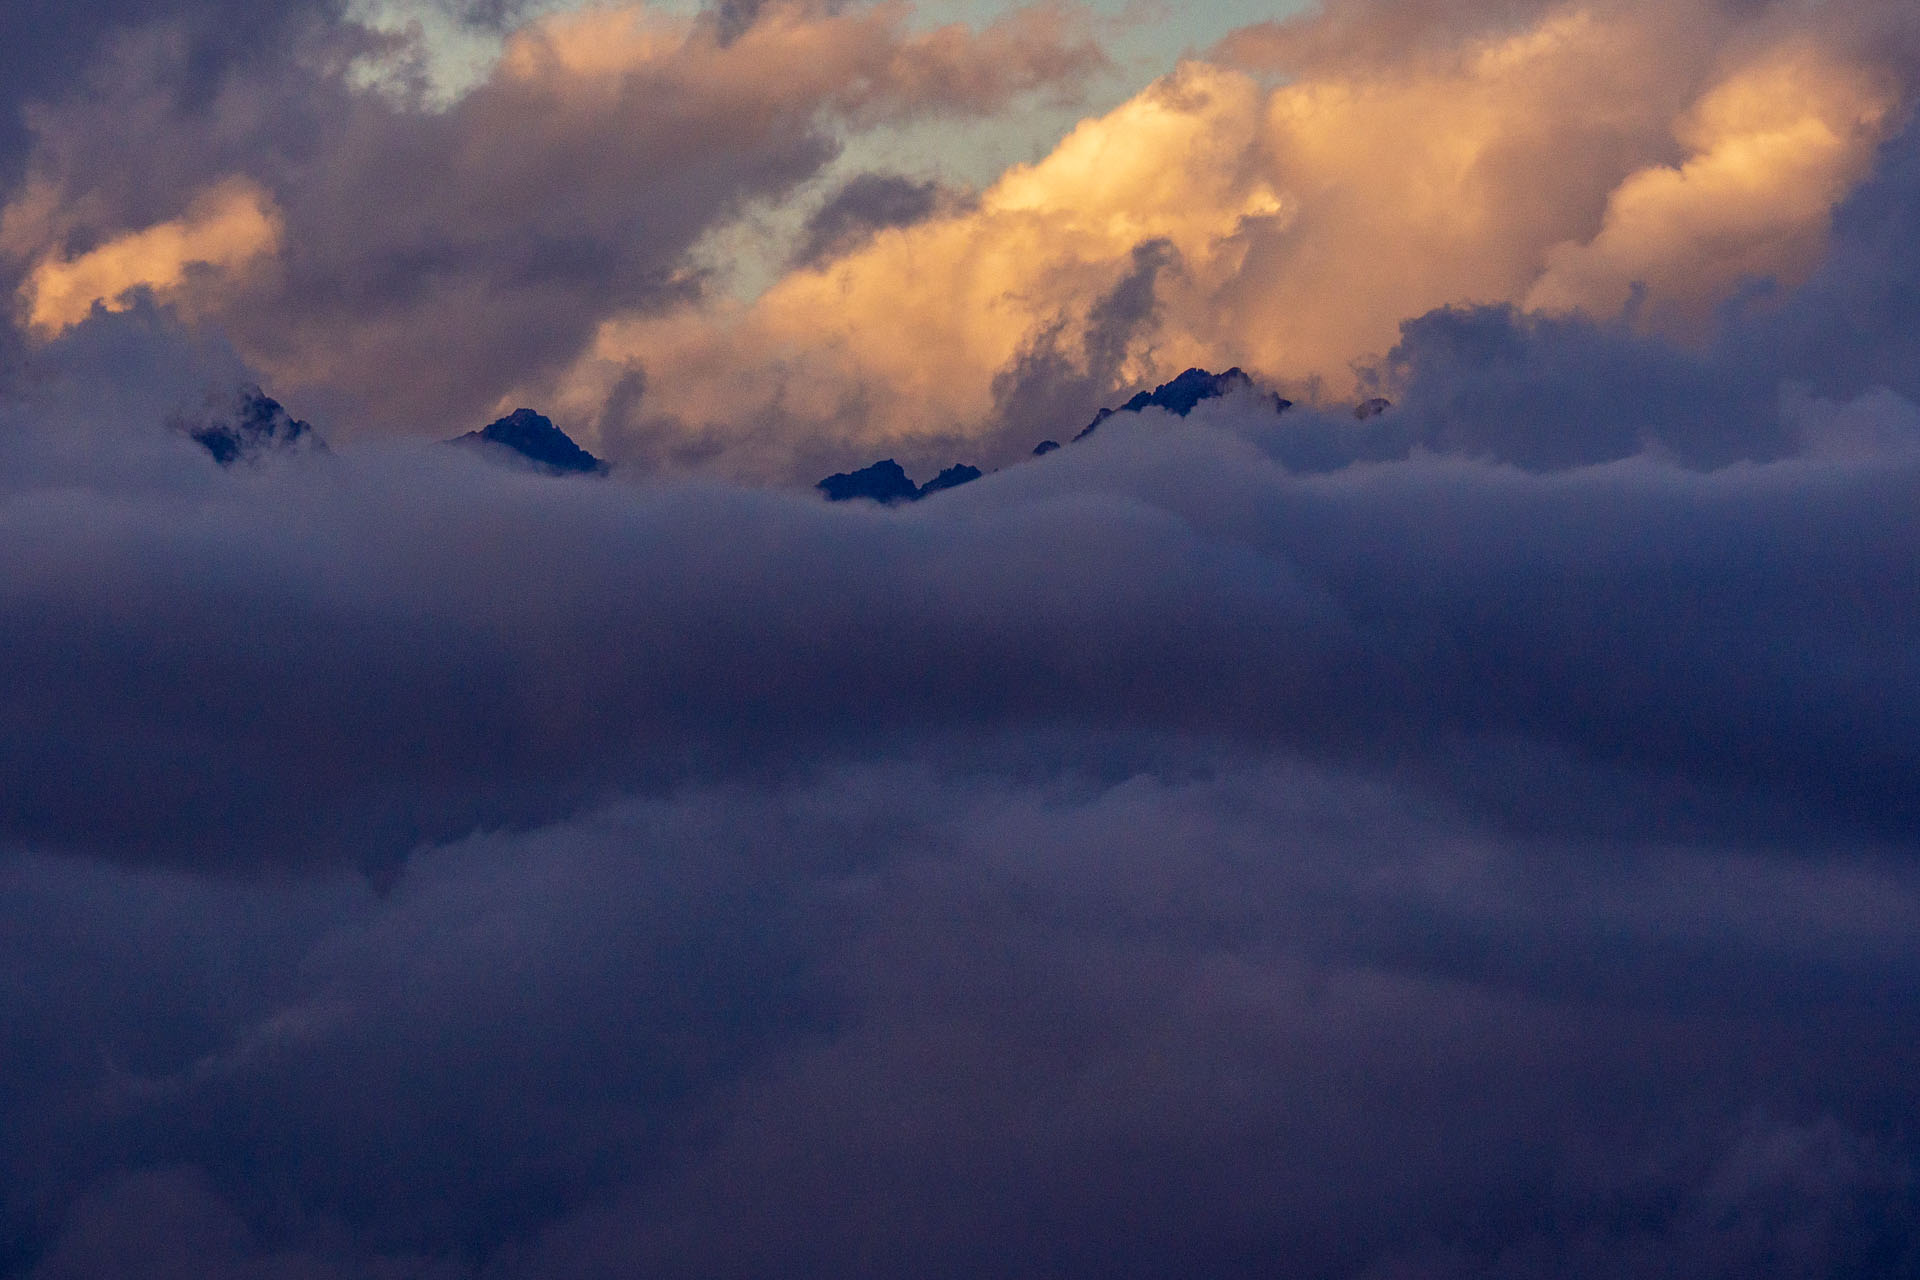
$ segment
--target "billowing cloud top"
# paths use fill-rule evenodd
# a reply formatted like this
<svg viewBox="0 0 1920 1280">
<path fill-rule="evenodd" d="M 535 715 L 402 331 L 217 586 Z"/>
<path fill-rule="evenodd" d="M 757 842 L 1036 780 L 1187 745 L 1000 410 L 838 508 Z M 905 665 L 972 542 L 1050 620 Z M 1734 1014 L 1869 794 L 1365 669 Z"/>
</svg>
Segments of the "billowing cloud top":
<svg viewBox="0 0 1920 1280">
<path fill-rule="evenodd" d="M 268 75 L 233 73 L 184 102 L 170 82 L 185 51 L 170 26 L 130 33 L 113 45 L 96 91 L 33 108 L 36 142 L 23 183 L 0 212 L 0 251 L 24 277 L 18 295 L 30 323 L 44 335 L 71 325 L 96 304 L 115 309 L 140 288 L 225 331 L 280 390 L 303 390 L 369 424 L 442 430 L 486 411 L 513 383 L 559 369 L 581 351 L 602 315 L 661 303 L 697 287 L 686 250 L 753 200 L 785 194 L 835 155 L 839 130 L 934 115 L 990 112 L 1025 94 L 1065 91 L 1102 62 L 1066 10 L 1022 9 L 981 30 L 911 28 L 903 6 L 849 9 L 789 3 L 764 5 L 744 31 L 631 6 L 556 13 L 512 32 L 490 76 L 441 110 L 388 80 L 362 87 L 353 28 L 311 35 Z"/>
<path fill-rule="evenodd" d="M 899 6 L 443 6 L 431 15 L 497 52 L 451 92 L 430 82 L 428 37 L 322 7 L 77 10 L 22 94 L 0 222 L 10 312 L 0 382 L 0 1277 L 1291 1276 L 1335 1278 L 1909 1275 L 1920 1269 L 1920 942 L 1920 574 L 1920 130 L 1909 119 L 1920 40 L 1897 5 L 1338 3 L 1237 32 L 976 190 L 950 171 L 869 168 L 880 143 L 980 127 L 1103 84 L 1105 18 L 1050 6 L 942 28 Z M 558 475 L 444 443 L 524 404 L 614 464 Z M 811 481 L 894 454 L 919 476 L 960 459 L 989 474 L 897 506 L 823 500 Z M 1238 366 L 1182 418 L 1150 404 L 1041 457 L 1031 449 L 1186 367 Z"/>
<path fill-rule="evenodd" d="M 448 105 L 408 78 L 406 37 L 299 22 L 271 77 L 250 66 L 179 89 L 191 23 L 136 28 L 110 44 L 89 87 L 35 101 L 26 173 L 0 211 L 0 250 L 16 272 L 18 308 L 41 339 L 142 289 L 229 338 L 278 391 L 304 394 L 348 431 L 449 431 L 523 403 L 551 404 L 590 448 L 636 464 L 795 480 L 878 449 L 938 454 L 966 438 L 1007 457 L 1036 424 L 1035 404 L 1072 415 L 1193 364 L 1240 365 L 1299 395 L 1345 396 L 1393 347 L 1399 322 L 1443 305 L 1510 302 L 1544 312 L 1618 316 L 1685 342 L 1711 334 L 1721 307 L 1760 280 L 1797 285 L 1820 261 L 1833 208 L 1871 171 L 1875 149 L 1905 122 L 1915 53 L 1903 5 L 1876 0 L 1728 7 L 1713 0 L 1661 3 L 1383 6 L 1340 0 L 1323 10 L 1242 30 L 970 197 L 927 176 L 859 174 L 820 210 L 831 219 L 873 204 L 868 235 L 799 228 L 750 301 L 717 286 L 713 256 L 781 201 L 835 179 L 846 140 L 923 117 L 986 117 L 1037 95 L 1072 95 L 1106 64 L 1085 16 L 1056 6 L 1019 9 L 981 29 L 916 27 L 907 9 L 776 3 L 721 17 L 675 17 L 639 5 L 556 11 L 508 31 L 492 70 Z"/>
<path fill-rule="evenodd" d="M 619 379 L 643 372 L 653 393 L 636 411 L 650 435 L 781 417 L 808 433 L 883 442 L 992 432 L 1018 414 L 1039 368 L 1087 395 L 1164 378 L 1193 363 L 1239 364 L 1300 392 L 1342 395 L 1392 346 L 1400 321 L 1444 304 L 1504 302 L 1611 317 L 1631 305 L 1640 323 L 1683 338 L 1707 334 L 1717 308 L 1755 279 L 1798 284 L 1818 261 L 1833 206 L 1870 171 L 1876 148 L 1904 118 L 1907 69 L 1896 53 L 1863 38 L 1895 17 L 1847 10 L 1832 27 L 1734 17 L 1711 4 L 1539 7 L 1499 17 L 1462 13 L 1444 31 L 1354 57 L 1350 46 L 1370 15 L 1353 4 L 1229 40 L 1215 61 L 1191 61 L 1105 116 L 1085 121 L 1042 161 L 1010 170 L 972 205 L 875 238 L 836 261 L 793 272 L 749 306 L 696 304 L 608 321 L 560 391 L 583 420 L 601 413 Z M 765 353 L 746 367 L 729 352 Z"/>
</svg>

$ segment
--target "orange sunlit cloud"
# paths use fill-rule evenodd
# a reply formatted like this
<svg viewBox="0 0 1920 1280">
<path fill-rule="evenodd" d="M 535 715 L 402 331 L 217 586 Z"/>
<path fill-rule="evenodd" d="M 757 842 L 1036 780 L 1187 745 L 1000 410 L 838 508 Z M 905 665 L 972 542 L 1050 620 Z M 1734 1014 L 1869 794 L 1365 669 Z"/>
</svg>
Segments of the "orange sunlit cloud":
<svg viewBox="0 0 1920 1280">
<path fill-rule="evenodd" d="M 1867 171 L 1894 104 L 1893 95 L 1870 75 L 1807 49 L 1787 50 L 1731 77 L 1708 93 L 1675 127 L 1676 138 L 1690 151 L 1685 162 L 1638 170 L 1614 189 L 1601 233 L 1584 243 L 1568 242 L 1549 250 L 1548 268 L 1526 297 L 1527 306 L 1543 309 L 1583 308 L 1605 314 L 1624 305 L 1636 281 L 1658 286 L 1665 309 L 1695 323 L 1745 277 L 1769 276 L 1794 284 L 1809 272 L 1821 253 L 1830 209 Z"/>
<path fill-rule="evenodd" d="M 1009 170 L 970 206 L 879 235 L 841 260 L 790 272 L 751 304 L 723 302 L 609 320 L 558 390 L 559 402 L 586 421 L 630 369 L 646 371 L 650 412 L 711 432 L 775 416 L 869 443 L 967 433 L 994 411 L 995 378 L 1039 342 L 1071 351 L 1097 305 L 1129 271 L 1138 245 L 1163 240 L 1178 256 L 1153 284 L 1157 315 L 1136 333 L 1117 377 L 1144 382 L 1193 364 L 1240 364 L 1280 384 L 1348 394 L 1356 367 L 1392 346 L 1401 320 L 1453 302 L 1505 302 L 1613 314 L 1642 283 L 1653 315 L 1698 322 L 1748 276 L 1800 279 L 1821 248 L 1831 208 L 1864 173 L 1898 106 L 1873 69 L 1797 39 L 1728 66 L 1710 41 L 1683 38 L 1687 14 L 1645 6 L 1599 10 L 1577 5 L 1551 9 L 1522 29 L 1471 37 L 1388 64 L 1336 61 L 1275 84 L 1224 63 L 1190 62 L 1108 114 L 1084 122 L 1041 161 Z"/>
<path fill-rule="evenodd" d="M 197 197 L 181 217 L 117 236 L 91 250 L 70 258 L 49 254 L 34 267 L 20 290 L 31 326 L 42 335 L 52 335 L 83 320 L 97 302 L 112 310 L 124 309 L 128 294 L 143 287 L 163 298 L 176 294 L 196 270 L 233 271 L 278 249 L 282 226 L 271 197 L 253 182 L 234 177 Z"/>
</svg>

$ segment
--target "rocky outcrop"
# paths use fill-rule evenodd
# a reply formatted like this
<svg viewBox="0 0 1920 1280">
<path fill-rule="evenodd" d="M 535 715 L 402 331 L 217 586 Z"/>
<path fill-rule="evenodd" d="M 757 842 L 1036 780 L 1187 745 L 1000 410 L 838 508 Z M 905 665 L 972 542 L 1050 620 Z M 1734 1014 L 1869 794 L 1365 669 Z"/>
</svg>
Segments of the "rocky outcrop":
<svg viewBox="0 0 1920 1280">
<path fill-rule="evenodd" d="M 918 489 L 895 460 L 885 459 L 850 473 L 836 473 L 818 482 L 816 486 L 830 501 L 845 501 L 865 498 L 883 504 L 916 500 L 919 496 Z"/>
<path fill-rule="evenodd" d="M 198 443 L 223 467 L 271 456 L 327 452 L 326 444 L 309 423 L 293 418 L 279 402 L 266 395 L 257 385 L 237 388 L 228 399 L 211 399 L 207 411 L 197 418 L 175 418 L 173 425 Z"/>
<path fill-rule="evenodd" d="M 607 464 L 579 446 L 547 417 L 527 408 L 521 408 L 483 428 L 452 439 L 446 443 L 479 450 L 497 459 L 532 468 L 551 475 L 603 474 L 609 469 Z"/>
<path fill-rule="evenodd" d="M 977 479 L 983 474 L 980 469 L 966 464 L 956 464 L 945 469 L 923 486 L 916 486 L 894 459 L 884 459 L 854 472 L 837 473 L 818 482 L 816 486 L 830 501 L 868 499 L 885 505 L 919 500 L 940 491 L 957 487 Z"/>
<path fill-rule="evenodd" d="M 1190 368 L 1169 382 L 1161 384 L 1152 390 L 1139 392 L 1117 408 L 1102 408 L 1088 425 L 1072 439 L 1076 441 L 1086 438 L 1110 417 L 1123 412 L 1137 413 L 1149 408 L 1158 408 L 1184 418 L 1201 402 L 1220 397 L 1237 390 L 1254 390 L 1252 378 L 1237 366 L 1217 375 L 1201 368 Z M 1277 414 L 1291 407 L 1291 402 L 1268 391 L 1266 397 Z M 1035 454 L 1050 451 L 1037 447 Z"/>
</svg>

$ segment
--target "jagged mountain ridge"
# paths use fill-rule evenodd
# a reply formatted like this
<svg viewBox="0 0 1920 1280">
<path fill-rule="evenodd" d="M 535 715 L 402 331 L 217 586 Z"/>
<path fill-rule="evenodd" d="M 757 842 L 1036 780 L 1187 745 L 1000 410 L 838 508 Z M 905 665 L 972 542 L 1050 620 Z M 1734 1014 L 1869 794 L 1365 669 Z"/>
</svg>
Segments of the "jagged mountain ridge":
<svg viewBox="0 0 1920 1280">
<path fill-rule="evenodd" d="M 324 441 L 308 422 L 294 418 L 278 401 L 266 395 L 258 385 L 240 385 L 223 402 L 217 397 L 210 397 L 204 415 L 197 419 L 175 418 L 172 425 L 206 449 L 218 465 L 229 467 L 239 462 L 253 462 L 270 455 L 329 452 Z"/>
<path fill-rule="evenodd" d="M 887 505 L 899 502 L 917 501 L 937 492 L 971 482 L 983 474 L 979 468 L 957 463 L 945 469 L 924 485 L 916 486 L 894 459 L 884 459 L 853 472 L 834 474 L 818 482 L 815 487 L 831 501 L 837 502 L 863 498 Z"/>
<path fill-rule="evenodd" d="M 544 415 L 524 406 L 480 429 L 451 439 L 447 443 L 466 448 L 475 448 L 496 456 L 511 455 L 512 459 L 552 475 L 579 474 L 604 474 L 610 469 L 608 464 L 581 447 Z"/>
<path fill-rule="evenodd" d="M 1218 374 L 1197 367 L 1188 369 L 1150 391 L 1139 392 L 1116 408 L 1101 408 L 1088 425 L 1072 438 L 1076 442 L 1087 437 L 1109 418 L 1120 412 L 1140 412 L 1148 408 L 1159 408 L 1180 417 L 1188 416 L 1200 402 L 1221 397 L 1239 389 L 1254 390 L 1255 382 L 1243 370 L 1236 366 Z M 1277 414 L 1292 408 L 1292 402 L 1272 392 L 1265 392 L 1265 397 Z M 1035 452 L 1042 453 L 1051 441 L 1043 441 Z"/>
<path fill-rule="evenodd" d="M 924 486 L 916 486 L 894 459 L 885 459 L 853 472 L 837 473 L 818 482 L 816 486 L 831 502 L 865 498 L 885 505 L 921 499 L 931 493 L 972 481 L 982 475 L 978 468 L 956 463 Z M 1149 391 L 1141 391 L 1116 408 L 1102 408 L 1085 428 L 1071 438 L 1073 443 L 1084 439 L 1115 414 L 1159 408 L 1180 417 L 1188 416 L 1199 403 L 1241 390 L 1257 391 L 1254 380 L 1237 366 L 1217 374 L 1201 368 L 1191 368 Z M 1292 402 L 1271 391 L 1260 393 L 1276 414 L 1292 408 Z M 1040 458 L 1063 447 L 1056 440 L 1042 440 L 1031 453 Z"/>
<path fill-rule="evenodd" d="M 197 419 L 176 419 L 172 424 L 201 444 L 221 467 L 280 453 L 329 451 L 310 423 L 297 419 L 255 384 L 238 388 L 227 403 Z M 551 475 L 607 474 L 610 465 L 581 447 L 544 415 L 524 406 L 478 430 L 465 433 L 443 443 L 481 451 L 494 458 Z M 918 500 L 981 478 L 980 468 L 958 462 L 917 486 L 895 460 L 884 459 L 852 472 L 835 473 L 814 486 L 832 502 L 863 498 L 885 505 Z M 1183 418 L 1202 402 L 1257 386 L 1238 366 L 1217 374 L 1196 366 L 1149 391 L 1140 391 L 1116 408 L 1103 408 L 1072 440 L 1083 440 L 1115 414 L 1157 408 Z M 1390 409 L 1391 401 L 1379 396 L 1356 405 L 1353 416 L 1364 421 Z M 1292 402 L 1271 391 L 1259 393 L 1277 414 L 1292 408 Z M 1038 458 L 1061 448 L 1058 442 L 1044 439 L 1032 452 Z"/>
<path fill-rule="evenodd" d="M 212 396 L 200 415 L 175 417 L 169 424 L 199 444 L 222 467 L 283 455 L 331 452 L 311 423 L 298 419 L 257 385 L 244 384 L 224 397 Z M 554 475 L 607 473 L 609 465 L 581 447 L 547 417 L 523 407 L 477 431 L 469 432 L 444 443 L 482 450 L 491 457 Z"/>
</svg>

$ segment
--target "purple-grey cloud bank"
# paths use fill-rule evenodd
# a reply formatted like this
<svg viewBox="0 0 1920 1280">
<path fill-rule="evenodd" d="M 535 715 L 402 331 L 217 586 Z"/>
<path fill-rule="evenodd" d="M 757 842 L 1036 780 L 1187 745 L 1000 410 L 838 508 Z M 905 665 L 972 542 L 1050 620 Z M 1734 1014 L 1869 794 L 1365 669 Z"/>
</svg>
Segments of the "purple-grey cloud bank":
<svg viewBox="0 0 1920 1280">
<path fill-rule="evenodd" d="M 1376 418 L 1230 393 L 1190 414 L 1117 414 L 1086 440 L 897 509 L 640 470 L 561 478 L 497 466 L 471 451 L 343 433 L 332 448 L 216 466 L 178 414 L 259 371 L 191 316 L 190 298 L 135 297 L 51 336 L 14 335 L 0 402 L 0 1276 L 29 1278 L 782 1276 L 1877 1277 L 1920 1273 L 1920 768 L 1920 416 L 1919 129 L 1881 145 L 1803 284 L 1746 289 L 1702 341 L 1676 342 L 1634 321 L 1461 303 L 1406 320 L 1397 346 L 1360 374 L 1396 401 Z M 832 133 L 757 119 L 703 180 L 632 196 L 676 230 L 602 258 L 606 228 L 523 208 L 449 137 L 494 133 L 484 92 L 434 120 L 372 128 L 353 181 L 412 191 L 411 155 L 440 166 L 422 188 L 580 253 L 593 288 L 642 291 L 724 204 L 813 173 Z M 1034 348 L 1000 385 L 1000 430 L 1064 438 L 1155 313 L 1153 281 L 1174 259 L 1150 241 L 1074 350 Z M 446 257 L 375 278 L 315 266 L 313 308 L 385 291 L 449 351 L 475 336 L 450 320 L 460 281 L 565 310 L 559 258 Z M 960 196 L 898 176 L 846 184 L 809 228 L 822 254 L 931 216 Z M 753 11 L 710 18 L 712 59 L 752 54 Z M 362 231 L 399 260 L 416 202 L 371 212 Z M 289 86 L 267 118 L 346 108 Z M 951 79 L 953 109 L 1027 85 Z M 167 39 L 239 38 L 210 8 Z M 933 75 L 878 30 L 889 75 Z M 456 360 L 423 373 L 424 398 L 463 376 Z M 315 213 L 307 255 L 349 228 Z M 209 43 L 210 69 L 257 55 Z"/>
</svg>

